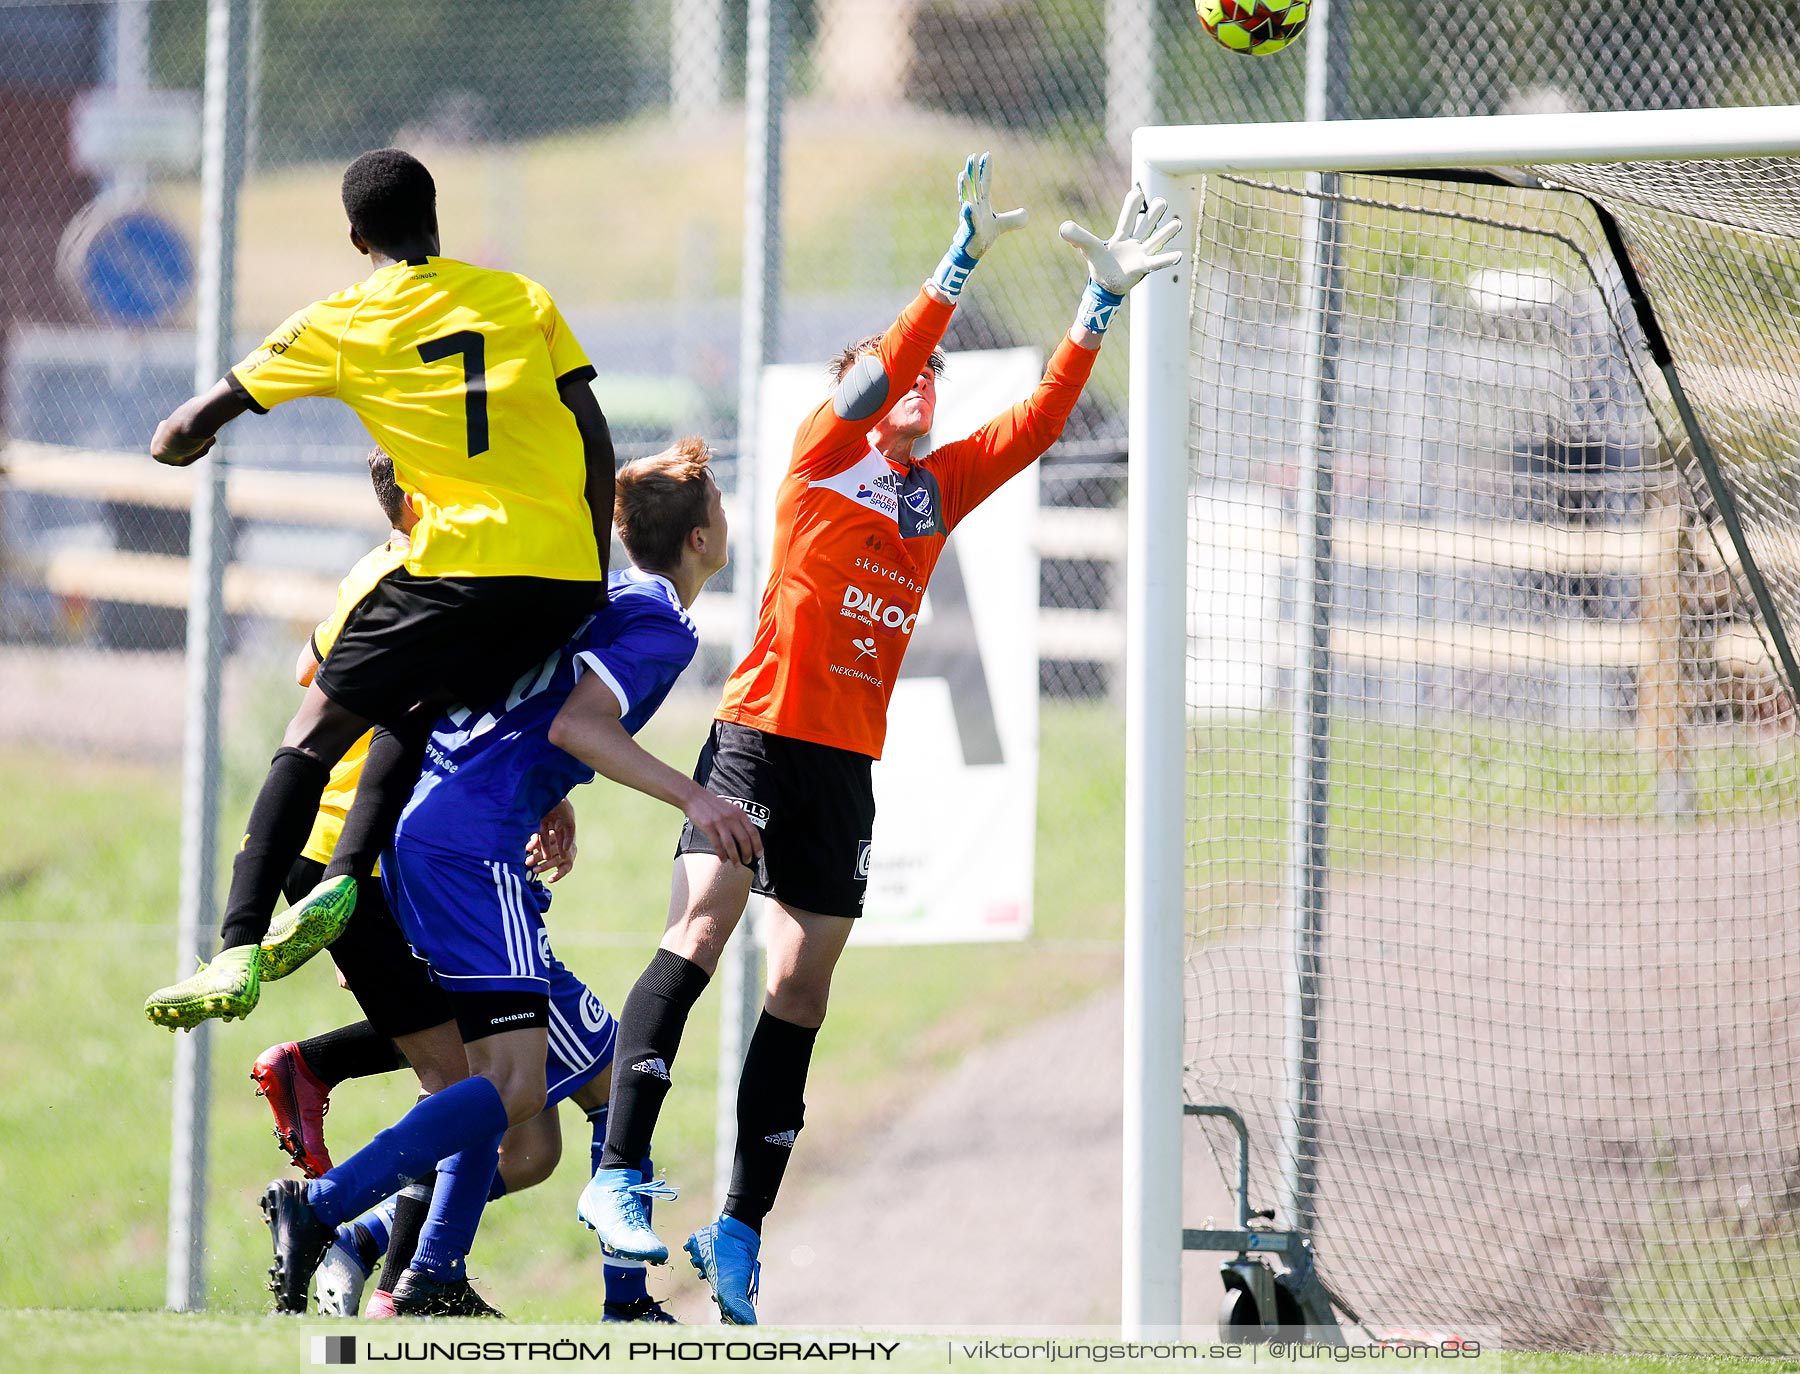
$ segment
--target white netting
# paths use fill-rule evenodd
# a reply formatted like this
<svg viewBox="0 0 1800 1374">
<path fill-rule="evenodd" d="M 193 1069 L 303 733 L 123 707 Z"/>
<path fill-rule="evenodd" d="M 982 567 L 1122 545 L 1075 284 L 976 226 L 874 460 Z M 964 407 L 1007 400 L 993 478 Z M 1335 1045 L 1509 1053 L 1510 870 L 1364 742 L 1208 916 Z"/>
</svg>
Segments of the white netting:
<svg viewBox="0 0 1800 1374">
<path fill-rule="evenodd" d="M 1198 205 L 1190 361 L 1188 1101 L 1235 1105 L 1252 1127 L 1252 1201 L 1293 1219 L 1295 1177 L 1326 1279 L 1374 1326 L 1478 1331 L 1516 1346 L 1789 1351 L 1800 1345 L 1800 922 L 1800 759 L 1776 653 L 1591 208 L 1576 194 L 1372 177 L 1260 182 L 1209 176 Z M 1793 455 L 1800 450 L 1800 345 L 1790 311 L 1800 252 L 1758 200 L 1791 163 L 1715 177 L 1709 166 L 1544 170 L 1605 200 L 1618 218 L 1782 616 L 1797 611 Z M 1307 221 L 1319 228 L 1327 271 L 1308 274 Z M 1202 1128 L 1232 1177 L 1232 1138 L 1210 1122 Z"/>
</svg>

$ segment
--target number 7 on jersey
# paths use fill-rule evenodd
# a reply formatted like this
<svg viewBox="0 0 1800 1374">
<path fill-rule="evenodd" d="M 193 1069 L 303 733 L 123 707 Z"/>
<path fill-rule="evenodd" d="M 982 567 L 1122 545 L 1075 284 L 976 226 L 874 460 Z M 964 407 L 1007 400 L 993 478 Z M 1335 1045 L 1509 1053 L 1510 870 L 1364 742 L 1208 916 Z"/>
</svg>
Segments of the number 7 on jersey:
<svg viewBox="0 0 1800 1374">
<path fill-rule="evenodd" d="M 465 377 L 465 405 L 468 456 L 473 457 L 486 452 L 489 447 L 485 366 L 485 343 L 483 334 L 465 329 L 419 345 L 418 352 L 423 363 L 431 363 L 458 354 L 462 354 Z"/>
</svg>

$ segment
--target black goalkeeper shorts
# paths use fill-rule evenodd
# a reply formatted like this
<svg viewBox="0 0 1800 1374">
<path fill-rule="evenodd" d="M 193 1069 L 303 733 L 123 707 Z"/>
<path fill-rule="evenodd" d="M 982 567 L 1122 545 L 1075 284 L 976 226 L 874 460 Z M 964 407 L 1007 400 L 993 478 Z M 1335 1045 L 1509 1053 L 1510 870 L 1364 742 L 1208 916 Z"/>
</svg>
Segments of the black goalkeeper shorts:
<svg viewBox="0 0 1800 1374">
<path fill-rule="evenodd" d="M 715 721 L 692 776 L 705 787 L 741 807 L 760 830 L 765 852 L 752 888 L 792 908 L 819 914 L 855 918 L 861 916 L 868 880 L 875 809 L 870 757 L 813 742 L 790 739 L 732 723 Z M 714 853 L 710 840 L 685 823 L 676 853 Z"/>
<path fill-rule="evenodd" d="M 516 576 L 468 578 L 418 577 L 401 568 L 386 575 L 351 611 L 318 672 L 316 683 L 329 699 L 371 722 L 394 727 L 419 702 L 458 702 L 478 709 L 502 697 L 517 678 L 562 645 L 602 603 L 603 583 Z"/>
<path fill-rule="evenodd" d="M 343 933 L 327 949 L 370 1024 L 389 1039 L 418 1032 L 456 1019 L 456 1012 L 444 991 L 432 980 L 427 963 L 415 956 L 387 905 L 379 878 L 359 882 L 357 906 Z M 326 865 L 302 856 L 290 869 L 283 890 L 290 903 L 304 898 L 323 878 Z"/>
</svg>

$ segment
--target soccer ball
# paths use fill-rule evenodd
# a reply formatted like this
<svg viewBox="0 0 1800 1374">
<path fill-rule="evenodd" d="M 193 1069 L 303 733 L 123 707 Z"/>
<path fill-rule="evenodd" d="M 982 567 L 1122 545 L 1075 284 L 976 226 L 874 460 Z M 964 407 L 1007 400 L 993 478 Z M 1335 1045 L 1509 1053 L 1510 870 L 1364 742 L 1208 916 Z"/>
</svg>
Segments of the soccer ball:
<svg viewBox="0 0 1800 1374">
<path fill-rule="evenodd" d="M 1210 35 L 1232 51 L 1260 56 L 1278 52 L 1300 37 L 1307 21 L 1310 0 L 1195 0 L 1199 21 Z"/>
</svg>

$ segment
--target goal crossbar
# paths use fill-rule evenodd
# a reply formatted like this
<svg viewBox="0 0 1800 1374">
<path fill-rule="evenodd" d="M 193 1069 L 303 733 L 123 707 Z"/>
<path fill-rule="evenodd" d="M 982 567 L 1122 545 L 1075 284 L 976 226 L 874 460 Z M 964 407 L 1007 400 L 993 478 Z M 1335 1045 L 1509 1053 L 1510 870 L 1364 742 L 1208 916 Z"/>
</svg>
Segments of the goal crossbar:
<svg viewBox="0 0 1800 1374">
<path fill-rule="evenodd" d="M 1186 386 L 1191 262 L 1152 277 L 1134 292 L 1131 344 L 1126 690 L 1127 732 L 1123 1234 L 1122 1326 L 1139 1338 L 1181 1327 L 1183 1035 L 1186 960 L 1186 774 L 1187 698 L 1188 391 Z M 1762 108 L 1144 128 L 1133 135 L 1133 174 L 1148 195 L 1179 204 L 1183 189 L 1210 173 L 1393 173 L 1573 164 L 1800 156 L 1800 105 Z"/>
<path fill-rule="evenodd" d="M 1209 172 L 1335 171 L 1396 171 L 1443 166 L 1480 168 L 1529 164 L 1646 161 L 1755 156 L 1788 156 L 1800 151 L 1800 105 L 1725 109 L 1641 111 L 1139 128 L 1133 138 L 1133 160 L 1139 176 L 1181 176 Z"/>
</svg>

